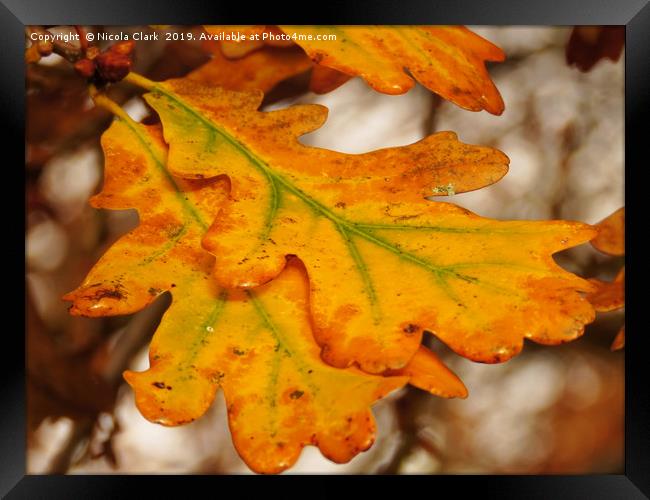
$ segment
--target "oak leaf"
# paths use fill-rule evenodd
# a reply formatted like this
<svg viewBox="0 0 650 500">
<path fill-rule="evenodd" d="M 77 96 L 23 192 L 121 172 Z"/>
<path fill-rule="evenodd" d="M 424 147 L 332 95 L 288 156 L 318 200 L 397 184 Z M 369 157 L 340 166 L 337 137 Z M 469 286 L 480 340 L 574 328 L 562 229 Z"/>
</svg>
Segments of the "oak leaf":
<svg viewBox="0 0 650 500">
<path fill-rule="evenodd" d="M 283 34 L 277 27 L 260 25 L 254 26 L 236 26 L 204 25 L 203 28 L 206 32 L 214 36 L 221 38 L 219 42 L 221 50 L 224 56 L 230 59 L 237 59 L 242 58 L 253 52 L 266 46 L 275 47 L 290 47 L 296 45 L 290 40 L 285 40 L 276 36 Z M 234 35 L 236 37 L 240 36 L 242 39 L 223 39 L 228 35 Z M 267 35 L 277 35 L 272 38 Z M 263 37 L 264 33 L 268 36 Z"/>
<path fill-rule="evenodd" d="M 419 347 L 423 330 L 431 331 L 456 352 L 478 362 L 503 362 L 521 351 L 524 338 L 552 345 L 577 338 L 594 316 L 593 308 L 579 293 L 593 289 L 588 282 L 558 267 L 551 254 L 590 240 L 596 232 L 586 224 L 563 221 L 497 221 L 483 218 L 451 204 L 427 201 L 424 196 L 448 194 L 450 184 L 457 193 L 487 186 L 506 174 L 508 158 L 496 149 L 463 144 L 450 132 L 437 133 L 409 146 L 385 149 L 355 156 L 302 145 L 297 137 L 320 127 L 326 118 L 326 107 L 306 104 L 270 112 L 257 112 L 262 93 L 236 93 L 180 79 L 157 84 L 131 73 L 129 80 L 150 90 L 144 97 L 161 117 L 166 142 L 170 145 L 168 168 L 176 175 L 194 179 L 226 175 L 230 183 L 229 200 L 202 242 L 216 257 L 215 277 L 225 288 L 259 286 L 276 277 L 284 267 L 287 255 L 296 255 L 305 264 L 311 284 L 310 304 L 317 342 L 323 347 L 323 358 L 334 367 L 346 367 L 355 363 L 371 374 L 405 367 Z"/>
<path fill-rule="evenodd" d="M 240 59 L 229 59 L 223 55 L 214 42 L 203 45 L 209 49 L 211 60 L 187 75 L 188 79 L 232 90 L 238 90 L 259 89 L 266 93 L 281 81 L 305 72 L 311 68 L 311 62 L 301 49 L 297 47 L 282 49 L 271 47 L 265 47 Z"/>
<path fill-rule="evenodd" d="M 414 79 L 433 92 L 465 109 L 476 111 L 484 109 L 493 114 L 501 114 L 504 109 L 503 100 L 490 78 L 485 66 L 486 61 L 502 61 L 506 58 L 502 50 L 463 26 L 278 26 L 237 27 L 235 31 L 249 37 L 254 33 L 260 37 L 266 32 L 267 40 L 222 41 L 221 45 L 224 56 L 231 58 L 241 58 L 267 45 L 285 46 L 294 40 L 315 63 L 309 88 L 316 93 L 328 93 L 355 76 L 360 76 L 375 90 L 388 94 L 403 94 L 414 86 Z M 206 31 L 214 34 L 227 31 L 229 27 L 203 26 Z M 278 38 L 278 28 L 292 39 L 286 41 Z"/>
<path fill-rule="evenodd" d="M 625 208 L 622 207 L 595 225 L 599 233 L 591 241 L 592 246 L 603 253 L 615 256 L 623 256 L 625 252 Z M 608 312 L 621 309 L 625 306 L 625 271 L 623 267 L 612 282 L 603 281 L 598 279 L 591 279 L 590 282 L 595 286 L 595 290 L 585 296 L 592 304 L 597 312 Z M 611 346 L 611 350 L 619 350 L 625 346 L 625 329 L 622 325 Z"/>
<path fill-rule="evenodd" d="M 319 64 L 314 64 L 309 83 L 309 89 L 313 92 L 319 94 L 329 93 L 345 83 L 352 78 L 351 76 L 341 72 Z"/>
<path fill-rule="evenodd" d="M 254 26 L 246 27 L 240 26 L 230 31 L 248 37 L 240 42 L 224 40 L 206 45 L 211 53 L 215 54 L 215 64 L 207 67 L 206 76 L 214 75 L 219 79 L 224 78 L 224 72 L 220 69 L 239 69 L 222 63 L 228 61 L 241 64 L 247 68 L 255 67 L 259 71 L 278 81 L 286 78 L 279 76 L 288 65 L 284 58 L 284 53 L 290 58 L 289 51 L 293 48 L 297 48 L 312 69 L 309 84 L 309 89 L 314 92 L 320 94 L 328 93 L 346 82 L 352 77 L 339 71 L 312 62 L 300 47 L 289 40 L 288 42 L 268 40 L 249 40 L 252 35 L 261 36 L 265 34 L 278 34 L 278 29 L 271 26 Z M 268 90 L 259 85 L 251 85 L 241 86 L 231 85 L 230 78 L 238 78 L 242 83 L 246 81 L 240 77 L 227 75 L 225 79 L 227 84 L 223 85 L 216 79 L 212 82 L 202 78 L 205 83 L 211 83 L 233 90 L 244 90 L 248 88 L 258 88 L 266 92 Z M 219 26 L 205 25 L 204 30 L 212 35 L 219 36 L 228 32 L 228 26 Z M 255 64 L 254 54 L 264 51 L 269 48 L 276 57 L 256 58 L 259 64 Z M 214 46 L 218 47 L 218 51 L 214 50 Z M 257 73 L 253 78 L 258 78 Z"/>
<path fill-rule="evenodd" d="M 403 368 L 399 370 L 390 370 L 384 373 L 384 375 L 400 375 L 409 377 L 409 384 L 428 392 L 434 395 L 446 398 L 466 398 L 468 394 L 467 390 L 462 381 L 439 359 L 437 355 L 422 345 L 421 345 L 409 363 Z"/>
<path fill-rule="evenodd" d="M 612 343 L 610 349 L 613 351 L 619 350 L 624 348 L 625 346 L 625 326 L 623 325 L 619 330 Z"/>
<path fill-rule="evenodd" d="M 572 31 L 567 45 L 565 55 L 568 66 L 575 65 L 581 72 L 586 72 L 590 70 L 602 59 L 607 58 L 614 62 L 618 61 L 623 51 L 625 40 L 625 26 L 575 26 Z"/>
<path fill-rule="evenodd" d="M 597 312 L 607 312 L 623 308 L 625 303 L 624 294 L 625 279 L 624 276 L 624 269 L 621 269 L 614 280 L 609 282 L 591 278 L 590 282 L 595 285 L 595 290 L 585 296 L 592 304 Z"/>
<path fill-rule="evenodd" d="M 592 246 L 604 253 L 615 256 L 622 256 L 625 252 L 625 208 L 622 207 L 601 221 L 596 225 L 598 232 L 594 239 L 591 242 Z"/>
<path fill-rule="evenodd" d="M 219 386 L 224 390 L 233 440 L 240 455 L 256 472 L 277 472 L 291 466 L 305 444 L 317 444 L 325 455 L 337 462 L 346 461 L 371 445 L 374 438 L 374 422 L 368 407 L 376 400 L 412 379 L 414 385 L 448 397 L 467 395 L 463 383 L 423 347 L 405 376 L 372 376 L 353 368 L 342 370 L 323 364 L 309 324 L 308 283 L 300 263 L 294 259 L 274 282 L 253 291 L 220 289 L 211 277 L 214 257 L 200 248 L 200 239 L 226 197 L 225 179 L 191 180 L 174 179 L 165 168 L 167 150 L 159 126 L 146 126 L 134 122 L 117 109 L 118 117 L 101 138 L 106 158 L 104 190 L 90 200 L 96 208 L 122 209 L 136 208 L 141 224 L 110 247 L 90 272 L 80 287 L 63 298 L 72 302 L 71 314 L 93 317 L 126 314 L 142 309 L 167 290 L 174 297 L 154 336 L 150 350 L 150 369 L 142 373 L 126 372 L 125 377 L 135 390 L 137 406 L 147 419 L 166 425 L 178 425 L 199 418 L 209 407 Z"/>
<path fill-rule="evenodd" d="M 317 64 L 336 70 L 349 76 L 361 76 L 374 90 L 389 94 L 403 94 L 415 85 L 414 79 L 433 92 L 465 109 L 476 111 L 484 109 L 493 114 L 501 114 L 504 108 L 503 101 L 498 91 L 492 82 L 485 67 L 485 61 L 504 61 L 505 55 L 501 49 L 462 26 L 279 26 L 286 34 L 298 34 L 296 41 Z M 313 84 L 312 89 L 316 91 L 330 91 L 332 86 L 321 87 Z M 301 39 L 300 35 L 311 36 L 312 40 Z M 336 36 L 335 40 L 323 39 L 329 36 Z"/>
</svg>

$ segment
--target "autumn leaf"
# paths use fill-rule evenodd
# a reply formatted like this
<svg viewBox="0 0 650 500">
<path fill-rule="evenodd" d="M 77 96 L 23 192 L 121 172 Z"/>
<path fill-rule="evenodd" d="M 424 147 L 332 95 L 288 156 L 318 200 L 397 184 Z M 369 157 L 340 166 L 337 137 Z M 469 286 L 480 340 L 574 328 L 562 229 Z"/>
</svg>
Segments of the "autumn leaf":
<svg viewBox="0 0 650 500">
<path fill-rule="evenodd" d="M 615 256 L 619 256 L 624 255 L 625 251 L 624 245 L 625 235 L 625 208 L 623 207 L 601 221 L 596 225 L 598 232 L 591 243 L 595 248 L 604 253 Z"/>
<path fill-rule="evenodd" d="M 485 61 L 504 61 L 505 55 L 501 49 L 462 26 L 279 26 L 287 34 L 297 33 L 296 41 L 317 64 L 339 71 L 350 76 L 361 76 L 374 90 L 389 94 L 403 94 L 414 86 L 414 79 L 433 92 L 463 108 L 474 111 L 485 109 L 493 114 L 502 114 L 504 107 L 502 99 L 485 68 Z M 311 36 L 312 40 L 300 39 L 300 35 Z M 326 39 L 335 35 L 335 40 Z"/>
<path fill-rule="evenodd" d="M 224 56 L 230 59 L 237 59 L 243 57 L 256 50 L 261 48 L 265 45 L 264 41 L 251 39 L 253 35 L 261 35 L 265 30 L 265 26 L 247 26 L 225 25 L 204 25 L 202 29 L 214 37 L 212 40 L 218 40 L 219 45 Z M 233 37 L 239 37 L 240 35 L 243 39 L 234 41 L 229 38 Z"/>
<path fill-rule="evenodd" d="M 297 47 L 282 49 L 271 47 L 265 47 L 250 54 L 246 57 L 232 60 L 225 57 L 217 47 L 215 43 L 205 44 L 210 48 L 211 60 L 189 74 L 186 78 L 206 84 L 222 87 L 231 90 L 240 90 L 257 89 L 267 92 L 280 82 L 286 79 L 308 71 L 311 66 L 311 62 L 301 49 Z"/>
<path fill-rule="evenodd" d="M 607 312 L 619 309 L 624 307 L 624 269 L 621 269 L 614 281 L 610 282 L 603 281 L 596 279 L 591 279 L 590 282 L 595 285 L 595 290 L 585 296 L 592 304 L 597 312 Z"/>
<path fill-rule="evenodd" d="M 401 375 L 409 377 L 409 384 L 428 392 L 434 395 L 446 398 L 452 398 L 456 397 L 463 398 L 467 397 L 468 393 L 466 388 L 460 379 L 439 359 L 437 355 L 425 347 L 421 345 L 406 367 L 399 370 L 390 370 L 384 373 L 384 375 Z"/>
<path fill-rule="evenodd" d="M 360 76 L 375 90 L 388 94 L 403 94 L 415 85 L 414 79 L 433 92 L 463 108 L 474 111 L 485 109 L 490 113 L 499 115 L 503 112 L 504 104 L 485 67 L 485 61 L 504 61 L 505 55 L 501 49 L 462 26 L 282 26 L 277 28 L 266 26 L 236 27 L 233 31 L 221 26 L 203 26 L 212 35 L 231 31 L 245 35 L 247 39 L 240 42 L 226 41 L 221 42 L 222 51 L 227 58 L 241 58 L 269 44 L 276 46 L 286 46 L 295 41 L 315 63 L 309 88 L 316 93 L 327 93 L 346 82 L 351 77 Z M 259 36 L 260 40 L 248 40 L 252 34 Z M 278 36 L 284 31 L 284 39 Z"/>
<path fill-rule="evenodd" d="M 450 132 L 437 133 L 409 146 L 385 149 L 355 156 L 301 145 L 297 137 L 323 125 L 327 109 L 316 105 L 302 105 L 270 112 L 257 112 L 261 93 L 236 93 L 179 79 L 157 84 L 131 73 L 129 80 L 150 90 L 144 97 L 161 117 L 166 142 L 170 145 L 168 168 L 175 174 L 193 179 L 227 175 L 231 188 L 229 200 L 202 242 L 216 257 L 215 277 L 225 288 L 259 286 L 276 277 L 285 266 L 286 255 L 297 255 L 306 266 L 311 286 L 310 301 L 316 339 L 323 348 L 323 358 L 334 367 L 346 367 L 356 363 L 367 373 L 404 368 L 419 347 L 423 330 L 431 331 L 456 352 L 475 361 L 502 362 L 520 352 L 525 337 L 548 345 L 576 339 L 594 316 L 593 308 L 578 292 L 592 290 L 591 284 L 557 266 L 550 255 L 593 238 L 595 231 L 585 224 L 562 221 L 498 221 L 485 219 L 453 205 L 425 200 L 424 196 L 447 194 L 450 185 L 458 194 L 496 182 L 507 170 L 508 157 L 494 149 L 463 144 Z"/>
<path fill-rule="evenodd" d="M 314 63 L 309 84 L 309 89 L 313 92 L 319 94 L 324 94 L 334 90 L 348 81 L 351 77 L 351 76 L 333 69 Z"/>
<path fill-rule="evenodd" d="M 274 47 L 290 47 L 295 44 L 290 40 L 285 40 L 276 36 L 283 33 L 277 27 L 260 25 L 256 26 L 236 26 L 204 25 L 203 29 L 208 33 L 218 38 L 221 51 L 226 58 L 233 59 L 243 58 L 252 52 L 267 46 Z M 234 37 L 241 37 L 241 39 L 231 39 Z M 274 37 L 269 37 L 268 35 L 277 35 Z M 263 34 L 267 34 L 267 36 L 263 38 Z M 253 39 L 254 35 L 258 39 Z"/>
<path fill-rule="evenodd" d="M 582 72 L 586 72 L 590 70 L 602 59 L 608 58 L 612 61 L 618 61 L 623 51 L 625 40 L 625 26 L 575 26 L 572 31 L 566 49 L 566 61 L 569 66 L 574 65 Z"/>
<path fill-rule="evenodd" d="M 595 225 L 598 231 L 596 236 L 591 242 L 592 246 L 604 253 L 614 256 L 623 256 L 625 252 L 625 208 L 622 207 Z M 598 312 L 608 312 L 620 309 L 625 306 L 625 271 L 623 267 L 612 282 L 603 281 L 598 279 L 591 279 L 590 282 L 595 286 L 595 290 L 585 296 Z M 623 325 L 617 334 L 611 346 L 612 351 L 623 348 L 625 344 L 625 330 Z"/>
<path fill-rule="evenodd" d="M 322 363 L 309 322 L 308 282 L 302 265 L 294 259 L 274 282 L 250 291 L 220 289 L 211 277 L 214 258 L 200 247 L 200 239 L 227 195 L 225 179 L 187 180 L 172 178 L 165 168 L 167 149 L 158 126 L 139 125 L 106 100 L 102 101 L 120 116 L 101 137 L 106 159 L 104 189 L 90 201 L 93 207 L 115 209 L 137 208 L 141 224 L 108 249 L 79 288 L 63 297 L 72 303 L 71 314 L 93 317 L 126 314 L 142 309 L 167 290 L 174 297 L 153 338 L 150 350 L 150 369 L 142 373 L 126 372 L 125 377 L 135 390 L 137 406 L 147 419 L 166 425 L 178 425 L 199 418 L 212 403 L 218 386 L 224 390 L 234 443 L 241 456 L 252 469 L 259 472 L 277 472 L 291 466 L 306 443 L 316 445 L 332 460 L 343 463 L 373 444 L 375 428 L 369 407 L 374 401 L 412 379 L 414 385 L 444 397 L 466 396 L 466 390 L 458 378 L 422 346 L 413 366 L 407 366 L 403 376 L 374 377 L 353 368 L 341 370 Z"/>
<path fill-rule="evenodd" d="M 616 351 L 624 348 L 625 346 L 625 326 L 623 325 L 619 330 L 612 343 L 610 348 L 612 351 Z"/>
<path fill-rule="evenodd" d="M 271 26 L 240 26 L 234 27 L 205 25 L 204 30 L 211 35 L 222 37 L 226 34 L 237 34 L 247 37 L 245 40 L 239 41 L 224 40 L 216 42 L 210 41 L 208 47 L 210 52 L 214 54 L 214 64 L 206 65 L 205 78 L 201 75 L 200 81 L 220 86 L 232 90 L 243 90 L 257 88 L 266 92 L 270 89 L 271 85 L 250 84 L 233 71 L 239 69 L 248 70 L 252 79 L 256 80 L 269 78 L 276 82 L 282 81 L 287 76 L 282 76 L 284 70 L 292 67 L 290 59 L 298 57 L 290 53 L 292 49 L 298 49 L 301 59 L 307 62 L 312 70 L 309 83 L 309 90 L 321 94 L 330 92 L 349 80 L 351 76 L 333 69 L 312 62 L 302 49 L 291 41 L 273 40 L 268 37 L 266 41 L 249 39 L 253 34 L 262 37 L 263 33 L 277 35 L 279 30 Z M 274 57 L 255 56 L 256 51 L 271 53 Z M 233 61 L 231 66 L 226 61 Z"/>
<path fill-rule="evenodd" d="M 317 445 L 325 456 L 338 463 L 348 461 L 359 452 L 368 449 L 374 440 L 375 425 L 369 407 L 376 400 L 407 382 L 407 377 L 382 377 L 370 376 L 354 369 L 341 370 L 328 366 L 321 361 L 309 327 L 307 281 L 294 260 L 274 282 L 252 291 L 221 292 L 221 298 L 214 299 L 215 287 L 211 280 L 193 283 L 192 293 L 179 299 L 168 311 L 169 322 L 159 328 L 150 349 L 151 369 L 142 373 L 128 372 L 124 375 L 135 391 L 137 405 L 147 419 L 167 425 L 175 425 L 193 420 L 204 413 L 212 402 L 217 386 L 222 387 L 227 404 L 229 423 L 236 449 L 249 466 L 257 472 L 274 473 L 288 468 L 296 461 L 303 446 L 309 444 Z M 188 325 L 198 313 L 206 320 L 180 335 L 177 326 L 172 325 L 172 316 Z M 201 304 L 196 295 L 209 297 L 209 303 Z"/>
</svg>

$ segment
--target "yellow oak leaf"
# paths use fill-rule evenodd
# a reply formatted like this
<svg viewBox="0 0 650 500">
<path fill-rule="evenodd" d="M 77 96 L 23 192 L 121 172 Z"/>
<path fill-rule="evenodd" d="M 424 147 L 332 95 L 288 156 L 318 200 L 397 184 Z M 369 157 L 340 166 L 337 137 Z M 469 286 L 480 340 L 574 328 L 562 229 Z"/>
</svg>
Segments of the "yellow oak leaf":
<svg viewBox="0 0 650 500">
<path fill-rule="evenodd" d="M 101 138 L 106 160 L 103 191 L 90 200 L 96 208 L 137 209 L 141 224 L 111 246 L 89 273 L 80 287 L 63 297 L 72 304 L 71 314 L 93 317 L 133 313 L 147 306 L 159 295 L 169 290 L 174 298 L 155 334 L 150 347 L 150 369 L 142 373 L 126 372 L 125 377 L 135 390 L 137 406 L 147 419 L 166 425 L 180 425 L 202 416 L 212 402 L 219 387 L 224 390 L 233 439 L 239 454 L 255 472 L 276 473 L 292 465 L 305 444 L 317 445 L 326 456 L 337 462 L 347 461 L 373 444 L 375 425 L 369 407 L 376 400 L 412 379 L 414 385 L 444 397 L 466 396 L 462 382 L 422 346 L 416 357 L 417 362 L 400 376 L 372 376 L 353 368 L 343 370 L 327 366 L 320 358 L 309 322 L 308 283 L 302 264 L 294 258 L 276 280 L 253 291 L 223 290 L 211 279 L 214 257 L 201 248 L 200 240 L 226 198 L 226 179 L 190 180 L 172 178 L 165 166 L 168 151 L 159 126 L 137 124 L 107 100 L 102 102 L 119 116 Z"/>
<path fill-rule="evenodd" d="M 457 193 L 479 188 L 498 180 L 507 170 L 508 158 L 496 149 L 463 144 L 450 132 L 437 133 L 409 146 L 384 149 L 356 156 L 301 145 L 297 137 L 323 125 L 327 109 L 316 105 L 301 105 L 269 112 L 256 111 L 263 94 L 254 92 L 237 93 L 181 79 L 157 84 L 132 73 L 127 79 L 150 90 L 144 97 L 161 117 L 166 142 L 170 145 L 168 168 L 176 175 L 191 178 L 229 177 L 230 197 L 203 240 L 204 247 L 216 256 L 215 278 L 226 288 L 259 286 L 276 277 L 284 267 L 287 255 L 296 255 L 305 265 L 310 279 L 310 304 L 316 340 L 323 348 L 322 358 L 335 367 L 357 365 L 371 374 L 404 367 L 413 358 L 425 329 L 432 332 L 456 352 L 478 362 L 503 362 L 521 351 L 524 338 L 551 345 L 575 339 L 594 318 L 594 310 L 579 292 L 591 291 L 594 286 L 556 265 L 551 254 L 590 240 L 596 231 L 586 224 L 563 221 L 499 221 L 483 218 L 451 204 L 427 201 L 424 196 L 448 194 L 450 184 Z"/>
<path fill-rule="evenodd" d="M 337 463 L 346 462 L 371 446 L 374 440 L 375 424 L 369 408 L 373 402 L 406 383 L 409 378 L 371 376 L 353 368 L 343 370 L 328 366 L 321 360 L 309 326 L 308 285 L 298 261 L 293 260 L 276 280 L 253 291 L 222 291 L 216 298 L 214 281 L 202 279 L 192 284 L 191 293 L 174 300 L 150 346 L 151 369 L 141 373 L 126 372 L 125 377 L 136 393 L 136 404 L 147 419 L 166 425 L 176 425 L 193 420 L 203 414 L 212 402 L 217 387 L 222 387 L 226 401 L 230 428 L 237 451 L 250 467 L 257 472 L 276 473 L 290 467 L 297 459 L 304 444 L 317 445 L 326 457 Z M 197 316 L 204 318 L 202 322 L 195 321 Z M 180 325 L 188 325 L 181 332 Z"/>
</svg>

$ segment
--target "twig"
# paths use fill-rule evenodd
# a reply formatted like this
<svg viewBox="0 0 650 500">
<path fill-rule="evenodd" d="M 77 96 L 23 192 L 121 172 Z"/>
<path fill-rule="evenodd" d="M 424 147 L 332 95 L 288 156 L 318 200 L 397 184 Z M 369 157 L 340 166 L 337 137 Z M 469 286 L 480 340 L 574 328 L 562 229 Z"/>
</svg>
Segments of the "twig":
<svg viewBox="0 0 650 500">
<path fill-rule="evenodd" d="M 50 462 L 47 472 L 47 474 L 65 474 L 68 470 L 78 446 L 86 439 L 88 439 L 94 425 L 95 418 L 86 418 L 74 421 L 72 430 L 68 438 Z"/>
<path fill-rule="evenodd" d="M 402 441 L 399 447 L 394 454 L 389 463 L 382 467 L 380 474 L 397 474 L 404 460 L 410 453 L 414 444 L 417 442 L 416 434 L 417 430 L 414 418 L 417 412 L 418 403 L 422 396 L 428 394 L 411 386 L 407 386 L 405 394 L 397 400 L 395 404 L 397 414 L 398 426 L 402 435 Z"/>
<path fill-rule="evenodd" d="M 76 31 L 79 36 L 81 50 L 84 56 L 86 55 L 86 52 L 88 48 L 88 42 L 85 29 L 81 26 L 77 25 L 74 25 Z"/>
</svg>

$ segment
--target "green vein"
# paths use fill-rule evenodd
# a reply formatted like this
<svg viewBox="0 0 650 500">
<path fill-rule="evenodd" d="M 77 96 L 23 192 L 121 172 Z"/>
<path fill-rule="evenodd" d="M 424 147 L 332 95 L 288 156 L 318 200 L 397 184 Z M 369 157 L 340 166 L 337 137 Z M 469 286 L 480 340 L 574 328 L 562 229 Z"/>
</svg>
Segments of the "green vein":
<svg viewBox="0 0 650 500">
<path fill-rule="evenodd" d="M 170 183 L 175 193 L 176 198 L 185 210 L 201 227 L 205 232 L 209 226 L 198 211 L 187 201 L 185 192 L 180 189 L 171 174 L 170 174 L 163 161 L 154 150 L 151 141 L 140 130 L 141 125 L 134 121 L 126 114 L 117 118 L 121 120 L 126 124 L 139 140 L 146 148 L 150 154 L 149 155 L 160 172 L 164 176 L 166 181 Z"/>
<path fill-rule="evenodd" d="M 208 225 L 200 214 L 195 208 L 186 198 L 187 193 L 181 190 L 167 169 L 151 141 L 141 130 L 142 126 L 130 118 L 127 113 L 115 117 L 125 123 L 137 139 L 144 147 L 157 169 L 171 186 L 174 192 L 175 197 L 185 211 L 184 221 L 180 230 L 164 245 L 156 251 L 151 253 L 140 262 L 139 261 L 138 266 L 147 266 L 171 250 L 188 231 L 188 225 L 187 216 L 200 226 L 203 232 L 207 231 Z"/>
<path fill-rule="evenodd" d="M 164 163 L 155 150 L 151 140 L 141 131 L 141 125 L 133 121 L 127 114 L 119 117 L 129 128 L 144 146 L 159 171 L 171 185 L 179 202 L 191 219 L 200 226 L 203 231 L 208 230 L 208 225 L 200 214 L 185 197 L 186 193 L 181 190 L 167 169 Z M 224 308 L 229 295 L 226 290 L 222 290 L 209 314 L 199 327 L 199 335 L 192 341 L 188 363 L 195 359 L 206 340 L 213 332 L 212 328 L 218 320 Z M 188 231 L 187 223 L 184 223 L 181 229 L 162 248 L 145 258 L 140 265 L 149 264 L 170 250 Z"/>
<path fill-rule="evenodd" d="M 307 373 L 309 369 L 293 354 L 297 354 L 298 349 L 292 348 L 289 341 L 290 336 L 285 336 L 275 324 L 257 294 L 251 290 L 245 290 L 246 295 L 248 296 L 262 322 L 263 326 L 271 333 L 279 348 L 283 349 L 302 377 L 303 380 L 314 396 L 319 392 L 319 388 L 312 383 L 310 378 Z M 268 389 L 269 394 L 268 398 L 272 407 L 276 407 L 276 393 L 277 381 L 279 374 L 279 366 L 280 356 L 275 356 L 273 362 Z"/>
<path fill-rule="evenodd" d="M 188 362 L 190 362 L 198 356 L 198 351 L 205 345 L 207 337 L 209 337 L 214 331 L 214 326 L 219 319 L 228 299 L 228 293 L 226 290 L 222 290 L 209 314 L 202 323 L 198 326 L 199 334 L 198 336 L 194 338 L 191 344 L 191 353 L 188 357 Z"/>
<path fill-rule="evenodd" d="M 455 270 L 467 268 L 482 267 L 500 267 L 541 274 L 543 275 L 548 273 L 547 271 L 531 266 L 516 264 L 510 262 L 496 261 L 493 262 L 488 261 L 484 262 L 465 262 L 455 263 L 449 266 L 444 266 L 443 268 L 451 270 Z"/>
<path fill-rule="evenodd" d="M 354 243 L 346 229 L 342 226 L 336 224 L 336 228 L 342 237 L 355 264 L 357 270 L 362 278 L 365 290 L 371 304 L 374 324 L 379 324 L 381 317 L 381 313 L 378 307 L 378 301 L 376 292 L 366 264 L 355 243 Z"/>
<path fill-rule="evenodd" d="M 187 233 L 188 229 L 187 224 L 183 224 L 180 230 L 163 245 L 156 251 L 151 253 L 140 262 L 139 261 L 138 266 L 145 266 L 150 264 L 157 259 L 172 249 L 183 236 Z"/>
<path fill-rule="evenodd" d="M 479 234 L 527 234 L 543 232 L 544 230 L 528 228 L 523 225 L 519 228 L 510 228 L 506 227 L 502 228 L 482 227 L 451 227 L 439 226 L 417 225 L 382 224 L 350 222 L 350 224 L 362 229 L 377 230 L 427 230 L 433 232 L 447 233 L 468 234 L 474 233 Z M 555 231 L 555 228 L 550 227 L 549 231 Z"/>
<path fill-rule="evenodd" d="M 278 187 L 273 177 L 271 177 L 266 171 L 265 174 L 270 186 L 270 192 L 269 209 L 264 224 L 264 232 L 260 235 L 260 239 L 263 243 L 269 236 L 273 226 L 273 222 L 279 208 L 281 199 Z"/>
<path fill-rule="evenodd" d="M 448 296 L 450 298 L 458 304 L 460 305 L 463 303 L 453 290 L 445 277 L 439 273 L 435 273 L 435 278 L 438 285 Z"/>
</svg>

